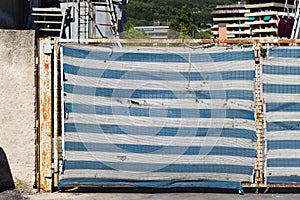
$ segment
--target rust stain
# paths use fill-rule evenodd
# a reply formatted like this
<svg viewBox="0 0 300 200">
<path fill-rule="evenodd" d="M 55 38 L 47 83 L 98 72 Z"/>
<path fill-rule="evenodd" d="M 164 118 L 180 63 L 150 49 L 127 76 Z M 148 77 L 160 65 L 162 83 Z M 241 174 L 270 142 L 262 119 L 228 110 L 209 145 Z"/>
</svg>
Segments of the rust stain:
<svg viewBox="0 0 300 200">
<path fill-rule="evenodd" d="M 264 44 L 293 44 L 300 43 L 300 39 L 280 39 L 274 38 L 270 39 L 256 38 L 243 39 L 245 38 L 236 38 L 232 39 L 226 39 L 222 40 L 218 39 L 119 39 L 119 42 L 125 44 L 156 44 L 154 43 L 163 44 L 178 44 L 187 43 L 192 44 L 190 43 L 199 44 L 217 43 L 240 44 L 238 43 L 247 44 L 259 43 Z M 89 39 L 86 41 L 90 44 L 115 44 L 117 40 L 113 39 Z M 76 40 L 72 39 L 58 39 L 57 42 L 60 43 L 76 43 Z"/>
<path fill-rule="evenodd" d="M 59 77 L 60 72 L 59 67 L 59 45 L 57 41 L 55 41 L 54 46 L 54 65 L 53 69 L 54 81 L 53 85 L 54 93 L 54 100 L 53 104 L 54 108 L 53 119 L 54 119 L 53 124 L 53 147 L 54 153 L 53 151 L 54 158 L 53 156 L 54 175 L 53 179 L 54 187 L 58 187 L 59 179 L 59 138 L 58 140 L 59 132 L 59 112 L 59 107 L 61 106 L 59 103 L 59 91 L 58 93 L 59 87 Z"/>
<path fill-rule="evenodd" d="M 50 66 L 49 61 L 45 61 L 44 66 L 44 68 L 48 70 L 49 68 L 49 64 Z"/>
<path fill-rule="evenodd" d="M 42 116 L 43 116 L 42 120 L 44 120 L 41 122 L 47 122 L 45 121 L 51 120 L 51 109 L 50 105 L 51 103 L 50 99 L 51 99 L 49 96 L 48 92 L 44 92 L 43 95 L 45 99 L 44 98 L 44 102 L 42 106 L 41 107 Z"/>
<path fill-rule="evenodd" d="M 39 148 L 38 151 L 39 159 L 38 157 L 39 162 L 38 171 L 37 173 L 39 177 L 38 184 L 39 182 L 39 188 L 46 192 L 52 191 L 52 173 L 51 169 L 52 165 L 52 101 L 52 94 L 51 89 L 52 91 L 51 66 L 51 54 L 44 54 L 44 49 L 45 41 L 42 39 L 40 39 L 40 43 L 39 50 L 40 51 L 39 56 L 40 61 L 39 64 L 39 75 L 38 79 L 39 83 L 39 115 L 38 113 L 39 119 L 39 139 L 38 144 Z"/>
</svg>

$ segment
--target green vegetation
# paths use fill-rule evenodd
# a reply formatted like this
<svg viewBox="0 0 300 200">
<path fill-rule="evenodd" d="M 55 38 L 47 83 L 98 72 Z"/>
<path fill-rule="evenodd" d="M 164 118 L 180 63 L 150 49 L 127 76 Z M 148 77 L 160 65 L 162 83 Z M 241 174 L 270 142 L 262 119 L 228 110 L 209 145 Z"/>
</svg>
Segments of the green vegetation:
<svg viewBox="0 0 300 200">
<path fill-rule="evenodd" d="M 173 16 L 175 17 L 171 20 L 169 28 L 174 31 L 178 32 L 180 35 L 185 36 L 193 37 L 197 28 L 193 21 L 191 10 L 186 6 L 183 6 L 178 14 L 179 15 Z"/>
<path fill-rule="evenodd" d="M 150 37 L 142 31 L 134 29 L 134 24 L 131 22 L 127 22 L 125 25 L 124 29 L 125 29 L 124 35 L 124 39 L 149 39 Z"/>
<path fill-rule="evenodd" d="M 177 31 L 182 35 L 187 35 L 194 38 L 209 38 L 211 34 L 207 31 L 201 31 L 199 30 L 207 29 L 210 24 L 212 24 L 212 17 L 211 12 L 215 9 L 216 5 L 228 4 L 232 4 L 236 2 L 236 0 L 130 0 L 128 5 L 126 5 L 125 10 L 127 18 L 127 22 L 132 24 L 135 26 L 141 26 L 154 25 L 155 22 L 158 22 L 162 25 L 169 25 L 172 30 Z"/>
</svg>

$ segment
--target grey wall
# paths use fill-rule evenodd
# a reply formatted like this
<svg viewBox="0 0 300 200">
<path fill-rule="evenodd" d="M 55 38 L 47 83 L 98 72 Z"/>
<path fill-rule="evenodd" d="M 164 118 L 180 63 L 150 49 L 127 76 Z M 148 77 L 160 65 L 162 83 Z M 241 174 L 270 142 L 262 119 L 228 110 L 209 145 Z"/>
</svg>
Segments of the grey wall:
<svg viewBox="0 0 300 200">
<path fill-rule="evenodd" d="M 33 187 L 35 176 L 35 133 L 34 129 L 35 125 L 35 104 L 34 69 L 34 31 L 0 30 L 0 116 L 0 147 L 2 147 L 6 154 L 16 186 L 24 189 Z"/>
</svg>

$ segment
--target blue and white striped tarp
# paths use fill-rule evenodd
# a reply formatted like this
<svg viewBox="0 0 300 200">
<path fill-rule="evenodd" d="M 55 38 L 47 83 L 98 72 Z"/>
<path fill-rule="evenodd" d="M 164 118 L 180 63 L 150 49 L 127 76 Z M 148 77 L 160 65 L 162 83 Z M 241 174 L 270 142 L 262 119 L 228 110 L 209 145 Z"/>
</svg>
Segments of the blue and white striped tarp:
<svg viewBox="0 0 300 200">
<path fill-rule="evenodd" d="M 264 97 L 266 104 L 266 142 L 267 146 L 266 175 L 268 183 L 300 183 L 300 48 L 285 47 L 270 49 L 269 58 L 265 59 L 263 65 L 263 87 Z"/>
<path fill-rule="evenodd" d="M 251 182 L 255 163 L 256 151 L 256 139 L 254 115 L 254 55 L 253 50 L 227 50 L 218 48 L 206 50 L 190 50 L 186 48 L 166 48 L 162 49 L 144 48 L 129 48 L 113 49 L 105 47 L 100 47 L 64 45 L 62 60 L 66 80 L 64 84 L 65 104 L 68 118 L 65 122 L 64 133 L 64 153 L 63 172 L 60 176 L 60 186 L 79 184 L 104 186 L 121 185 L 129 185 L 151 187 L 167 187 L 190 186 L 234 188 L 239 188 L 241 182 Z"/>
</svg>

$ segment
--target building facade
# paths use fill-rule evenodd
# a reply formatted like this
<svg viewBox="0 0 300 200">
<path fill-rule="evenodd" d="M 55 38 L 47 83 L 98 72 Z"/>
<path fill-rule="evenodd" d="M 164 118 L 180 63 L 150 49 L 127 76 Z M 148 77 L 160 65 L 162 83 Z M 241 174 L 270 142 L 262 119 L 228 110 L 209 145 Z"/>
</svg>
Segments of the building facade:
<svg viewBox="0 0 300 200">
<path fill-rule="evenodd" d="M 168 39 L 168 34 L 169 26 L 140 26 L 138 27 L 134 27 L 134 29 L 142 31 L 146 34 L 152 39 Z"/>
<path fill-rule="evenodd" d="M 282 1 L 278 0 L 260 1 L 251 0 L 249 1 L 240 1 L 233 5 L 218 5 L 212 13 L 214 16 L 213 20 L 214 24 L 211 29 L 213 34 L 214 38 L 219 38 L 219 34 L 225 34 L 219 32 L 225 29 L 220 29 L 220 27 L 224 27 L 225 24 L 227 29 L 226 34 L 227 38 L 248 38 L 252 37 L 256 38 L 273 37 L 278 37 L 278 25 L 280 18 L 284 17 L 285 19 L 297 16 L 297 8 L 300 1 L 287 1 L 287 5 Z M 294 22 L 297 23 L 297 20 Z"/>
</svg>

